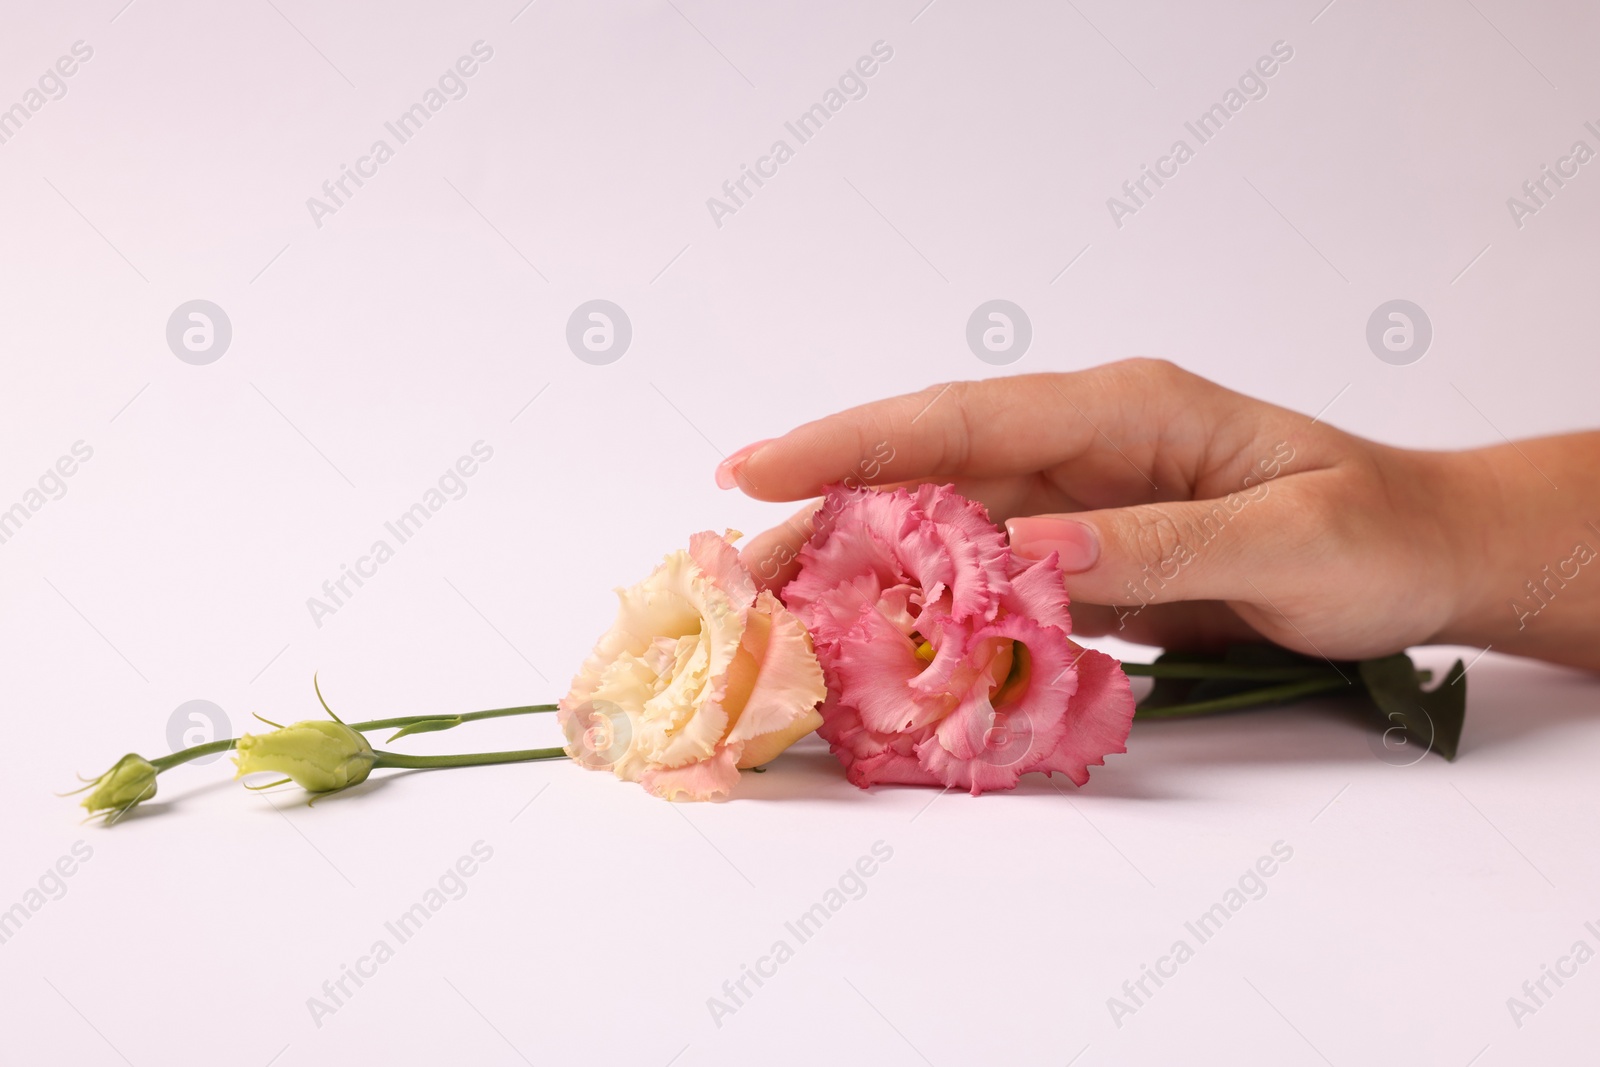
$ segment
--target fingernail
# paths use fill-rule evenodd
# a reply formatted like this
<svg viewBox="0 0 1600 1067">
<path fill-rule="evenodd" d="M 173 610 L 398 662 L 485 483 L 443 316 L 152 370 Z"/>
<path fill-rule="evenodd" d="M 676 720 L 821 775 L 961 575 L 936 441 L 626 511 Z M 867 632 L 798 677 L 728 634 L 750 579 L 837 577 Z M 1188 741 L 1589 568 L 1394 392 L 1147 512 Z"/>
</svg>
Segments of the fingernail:
<svg viewBox="0 0 1600 1067">
<path fill-rule="evenodd" d="M 1041 516 L 1011 519 L 1005 523 L 1012 550 L 1021 557 L 1032 560 L 1043 559 L 1053 551 L 1057 553 L 1059 564 L 1065 573 L 1077 573 L 1087 570 L 1097 562 L 1100 552 L 1098 535 L 1092 526 L 1075 520 L 1056 516 Z"/>
<path fill-rule="evenodd" d="M 716 468 L 715 479 L 718 487 L 725 490 L 735 488 L 737 484 L 736 475 L 739 468 L 760 448 L 773 439 L 763 439 L 742 447 L 724 459 Z"/>
</svg>

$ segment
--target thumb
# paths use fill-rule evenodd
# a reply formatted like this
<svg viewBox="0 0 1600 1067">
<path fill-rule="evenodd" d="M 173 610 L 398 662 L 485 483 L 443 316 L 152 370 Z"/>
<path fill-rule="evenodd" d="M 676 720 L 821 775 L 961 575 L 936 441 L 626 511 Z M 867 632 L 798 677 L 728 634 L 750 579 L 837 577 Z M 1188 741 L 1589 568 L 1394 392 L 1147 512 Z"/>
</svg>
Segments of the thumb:
<svg viewBox="0 0 1600 1067">
<path fill-rule="evenodd" d="M 1013 551 L 1027 559 L 1041 559 L 1055 551 L 1074 599 L 1098 604 L 1125 605 L 1193 600 L 1259 600 L 1248 575 L 1279 569 L 1283 544 L 1264 505 L 1265 491 L 1253 500 L 1249 492 L 1240 492 L 1221 499 L 1158 503 L 1115 509 L 1014 518 L 1005 523 Z"/>
</svg>

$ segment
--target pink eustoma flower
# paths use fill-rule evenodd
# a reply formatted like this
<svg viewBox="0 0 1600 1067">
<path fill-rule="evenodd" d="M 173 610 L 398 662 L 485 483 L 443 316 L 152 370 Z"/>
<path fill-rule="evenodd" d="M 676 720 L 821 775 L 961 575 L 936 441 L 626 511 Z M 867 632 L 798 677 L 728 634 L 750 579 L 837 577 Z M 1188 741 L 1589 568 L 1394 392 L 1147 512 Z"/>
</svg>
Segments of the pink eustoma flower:
<svg viewBox="0 0 1600 1067">
<path fill-rule="evenodd" d="M 1124 752 L 1135 706 L 1129 684 L 1115 659 L 1072 642 L 1069 600 L 1056 556 L 1030 562 L 1015 555 L 980 505 L 961 496 L 950 486 L 923 485 L 912 491 L 875 492 L 829 487 L 812 536 L 799 552 L 800 572 L 782 591 L 782 600 L 809 628 L 827 683 L 820 733 L 858 787 L 887 783 L 944 786 L 978 792 L 1013 787 L 1025 772 L 1062 772 L 1080 786 L 1107 754 Z"/>
</svg>

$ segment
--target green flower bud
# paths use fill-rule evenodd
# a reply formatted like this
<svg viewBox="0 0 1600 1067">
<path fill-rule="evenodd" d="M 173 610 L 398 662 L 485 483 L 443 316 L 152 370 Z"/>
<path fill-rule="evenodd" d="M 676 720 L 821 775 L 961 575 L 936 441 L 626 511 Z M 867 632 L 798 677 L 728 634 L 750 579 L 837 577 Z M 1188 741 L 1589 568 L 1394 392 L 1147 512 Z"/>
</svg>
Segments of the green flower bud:
<svg viewBox="0 0 1600 1067">
<path fill-rule="evenodd" d="M 158 770 L 148 761 L 135 753 L 129 753 L 120 759 L 114 766 L 91 783 L 90 791 L 81 803 L 91 814 L 112 813 L 107 816 L 113 820 L 139 803 L 155 796 Z"/>
<path fill-rule="evenodd" d="M 236 778 L 262 771 L 282 773 L 310 792 L 330 792 L 358 784 L 367 778 L 375 759 L 373 750 L 362 734 L 340 722 L 329 720 L 312 720 L 292 724 L 266 734 L 241 736 L 236 745 Z"/>
</svg>

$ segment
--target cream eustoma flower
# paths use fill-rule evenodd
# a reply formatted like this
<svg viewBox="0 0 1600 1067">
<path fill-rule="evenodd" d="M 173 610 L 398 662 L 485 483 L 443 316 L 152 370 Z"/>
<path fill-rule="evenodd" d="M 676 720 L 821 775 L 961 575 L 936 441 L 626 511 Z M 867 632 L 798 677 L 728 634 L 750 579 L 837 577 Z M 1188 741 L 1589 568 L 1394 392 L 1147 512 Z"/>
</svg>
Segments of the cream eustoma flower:
<svg viewBox="0 0 1600 1067">
<path fill-rule="evenodd" d="M 569 755 L 586 766 L 611 769 L 621 779 L 638 782 L 658 797 L 703 800 L 730 794 L 742 769 L 764 764 L 822 723 L 816 707 L 827 690 L 806 629 L 770 592 L 758 590 L 731 543 L 739 535 L 731 530 L 724 538 L 708 531 L 691 536 L 689 550 L 673 552 L 644 582 L 618 591 L 620 606 L 616 621 L 584 663 L 559 709 Z"/>
</svg>

